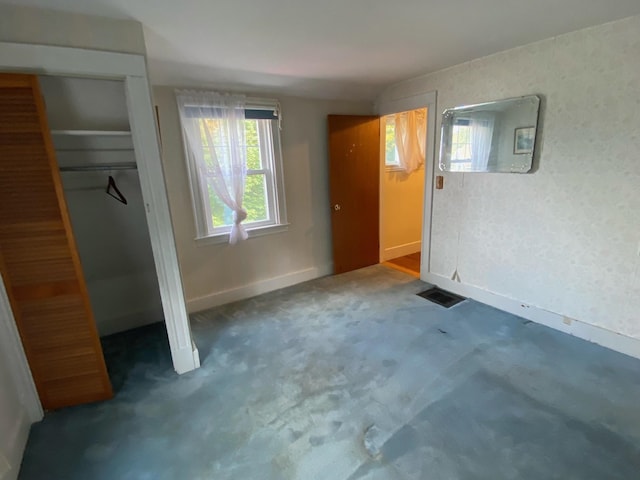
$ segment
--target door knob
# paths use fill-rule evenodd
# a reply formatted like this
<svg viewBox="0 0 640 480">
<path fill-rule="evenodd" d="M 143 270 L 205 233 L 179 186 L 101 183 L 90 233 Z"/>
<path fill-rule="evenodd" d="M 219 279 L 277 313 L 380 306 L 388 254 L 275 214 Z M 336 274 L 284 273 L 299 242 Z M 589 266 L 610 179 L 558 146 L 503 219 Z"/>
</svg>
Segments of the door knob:
<svg viewBox="0 0 640 480">
<path fill-rule="evenodd" d="M 334 206 L 334 210 L 336 211 L 340 211 L 341 207 L 339 204 L 335 204 Z"/>
</svg>

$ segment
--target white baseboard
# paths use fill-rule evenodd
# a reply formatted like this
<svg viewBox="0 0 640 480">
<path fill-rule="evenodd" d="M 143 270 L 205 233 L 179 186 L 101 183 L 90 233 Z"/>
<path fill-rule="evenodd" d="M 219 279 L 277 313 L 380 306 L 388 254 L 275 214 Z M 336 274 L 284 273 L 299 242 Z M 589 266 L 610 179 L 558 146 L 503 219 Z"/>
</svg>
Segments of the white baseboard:
<svg viewBox="0 0 640 480">
<path fill-rule="evenodd" d="M 473 299 L 496 308 L 577 337 L 600 345 L 615 351 L 640 359 L 640 339 L 627 336 L 587 323 L 536 307 L 527 304 L 520 301 L 490 292 L 477 287 L 457 282 L 445 277 L 431 273 L 426 273 L 420 276 L 422 280 L 456 294 Z"/>
<path fill-rule="evenodd" d="M 392 259 L 419 252 L 421 251 L 421 241 L 420 240 L 408 243 L 393 247 L 386 248 L 382 250 L 381 257 L 381 261 L 387 261 Z"/>
<path fill-rule="evenodd" d="M 279 289 L 331 274 L 332 270 L 331 264 L 323 267 L 316 267 L 298 271 L 276 277 L 274 277 L 238 287 L 187 300 L 187 309 L 190 314 L 228 303 L 248 298 Z"/>
<path fill-rule="evenodd" d="M 7 438 L 9 443 L 7 452 L 0 450 L 0 480 L 17 480 L 24 452 L 28 439 L 31 423 L 28 417 L 26 410 L 22 409 L 19 416 L 15 421 L 14 427 L 11 432 L 3 432 L 7 434 Z"/>
</svg>

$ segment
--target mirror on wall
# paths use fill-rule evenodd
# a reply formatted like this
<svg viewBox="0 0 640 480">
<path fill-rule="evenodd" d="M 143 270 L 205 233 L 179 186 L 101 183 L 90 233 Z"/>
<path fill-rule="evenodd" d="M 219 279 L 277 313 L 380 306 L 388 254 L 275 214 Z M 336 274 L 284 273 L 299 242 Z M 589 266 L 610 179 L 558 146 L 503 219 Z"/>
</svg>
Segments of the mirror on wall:
<svg viewBox="0 0 640 480">
<path fill-rule="evenodd" d="M 540 98 L 535 95 L 521 97 L 447 109 L 443 113 L 442 122 L 439 166 L 442 171 L 455 172 L 483 172 L 526 173 L 531 170 L 538 124 L 538 117 Z"/>
</svg>

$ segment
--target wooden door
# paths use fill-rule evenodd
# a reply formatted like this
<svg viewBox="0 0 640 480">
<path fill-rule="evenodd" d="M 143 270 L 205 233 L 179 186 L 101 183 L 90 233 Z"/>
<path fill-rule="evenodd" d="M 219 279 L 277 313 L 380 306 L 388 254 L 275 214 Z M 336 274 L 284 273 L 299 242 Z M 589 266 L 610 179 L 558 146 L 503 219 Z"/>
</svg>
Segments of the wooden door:
<svg viewBox="0 0 640 480">
<path fill-rule="evenodd" d="M 43 407 L 51 409 L 112 398 L 112 391 L 72 231 L 37 78 L 31 75 L 0 74 L 0 268 L 23 345 Z"/>
<path fill-rule="evenodd" d="M 341 273 L 379 263 L 379 222 L 380 154 L 380 121 L 378 116 L 354 116 L 330 115 L 328 119 L 330 168 L 330 187 L 334 272 Z"/>
</svg>

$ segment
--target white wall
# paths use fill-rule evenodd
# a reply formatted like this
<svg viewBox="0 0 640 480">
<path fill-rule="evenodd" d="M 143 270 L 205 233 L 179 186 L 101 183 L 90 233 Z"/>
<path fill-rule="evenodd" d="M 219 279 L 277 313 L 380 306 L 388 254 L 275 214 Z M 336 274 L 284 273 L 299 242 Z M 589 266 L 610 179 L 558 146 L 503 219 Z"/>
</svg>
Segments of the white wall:
<svg viewBox="0 0 640 480">
<path fill-rule="evenodd" d="M 31 422 L 25 409 L 20 400 L 16 384 L 9 370 L 9 361 L 0 343 L 0 463 L 0 480 L 16 479 L 18 473 Z"/>
<path fill-rule="evenodd" d="M 163 320 L 162 307 L 137 170 L 124 170 L 108 172 L 62 172 L 65 196 L 99 334 L 106 335 Z M 41 77 L 40 82 L 47 107 L 49 125 L 52 130 L 103 130 L 128 131 L 129 125 L 123 82 L 103 80 L 60 77 Z M 67 137 L 53 136 L 59 165 L 115 164 L 136 161 L 130 137 Z M 127 199 L 128 205 L 120 203 L 105 193 L 109 174 L 114 177 L 119 189 Z"/>
<path fill-rule="evenodd" d="M 457 269 L 462 283 L 640 340 L 640 258 L 638 254 L 640 235 L 640 136 L 637 129 L 640 124 L 640 17 L 632 17 L 493 55 L 392 86 L 382 94 L 383 101 L 433 90 L 438 90 L 438 109 L 528 94 L 544 96 L 538 170 L 532 174 L 445 174 L 444 190 L 435 190 L 430 271 L 448 280 Z"/>
<path fill-rule="evenodd" d="M 42 412 L 39 402 L 35 401 L 36 396 L 35 389 L 30 373 L 26 367 L 24 352 L 19 342 L 19 338 L 4 286 L 0 282 L 0 480 L 13 480 L 17 477 L 30 428 L 31 423 L 42 418 Z"/>
<path fill-rule="evenodd" d="M 330 210 L 328 187 L 327 114 L 371 114 L 371 104 L 280 97 L 283 114 L 282 143 L 285 186 L 289 228 L 287 232 L 252 238 L 241 244 L 232 247 L 226 244 L 197 246 L 194 241 L 195 228 L 174 89 L 166 87 L 156 87 L 153 92 L 159 111 L 164 165 L 184 287 L 190 311 L 194 311 L 331 273 L 332 269 Z"/>
<path fill-rule="evenodd" d="M 50 10 L 27 7 L 7 5 L 0 5 L 0 42 L 8 42 L 51 45 L 140 54 L 146 54 L 142 25 L 138 22 L 127 20 L 117 20 L 108 18 L 59 12 Z"/>
</svg>

